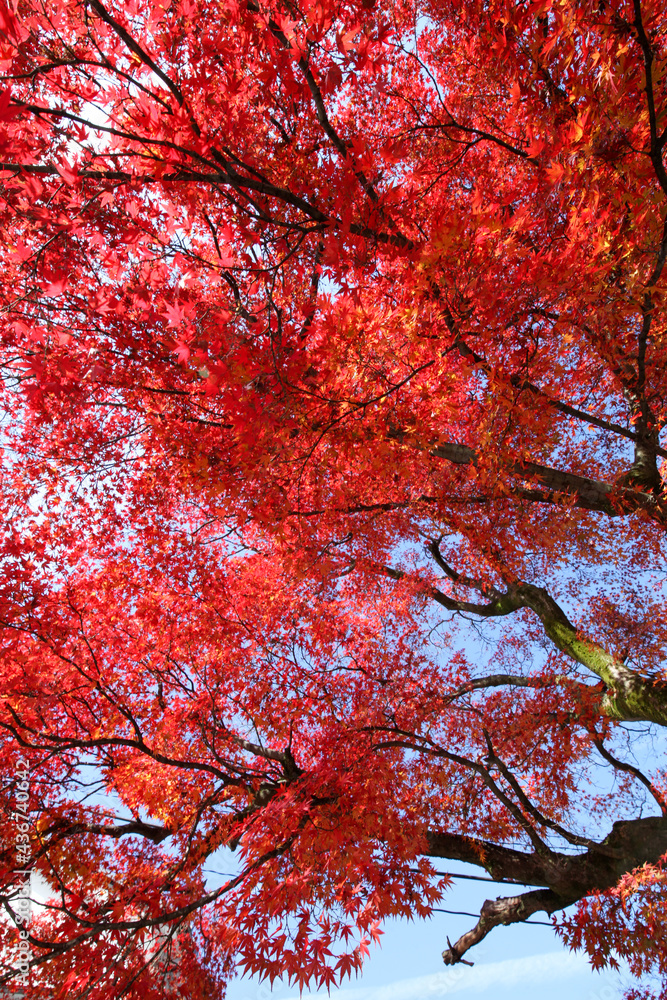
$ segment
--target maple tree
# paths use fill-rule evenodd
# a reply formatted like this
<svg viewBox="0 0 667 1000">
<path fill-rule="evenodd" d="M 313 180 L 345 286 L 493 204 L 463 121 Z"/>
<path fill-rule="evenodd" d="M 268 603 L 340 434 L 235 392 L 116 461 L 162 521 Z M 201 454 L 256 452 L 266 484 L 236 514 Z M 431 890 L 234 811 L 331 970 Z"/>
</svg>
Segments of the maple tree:
<svg viewBox="0 0 667 1000">
<path fill-rule="evenodd" d="M 469 862 L 512 889 L 483 906 L 478 923 L 443 952 L 455 964 L 495 927 L 546 912 L 567 944 L 587 949 L 595 968 L 626 958 L 639 979 L 633 996 L 667 996 L 667 950 L 664 945 L 667 776 L 658 750 L 667 715 L 664 581 L 666 368 L 665 263 L 667 256 L 667 15 L 658 0 L 325 0 L 321 2 L 20 0 L 0 6 L 3 413 L 0 751 L 4 768 L 2 980 L 35 997 L 219 996 L 234 968 L 327 986 L 358 970 L 386 916 L 427 916 L 450 884 L 434 859 Z M 20 978 L 16 873 L 16 774 L 28 775 L 30 864 L 54 893 L 26 925 L 31 971 Z M 231 847 L 239 860 L 235 873 L 213 888 L 206 869 Z"/>
</svg>

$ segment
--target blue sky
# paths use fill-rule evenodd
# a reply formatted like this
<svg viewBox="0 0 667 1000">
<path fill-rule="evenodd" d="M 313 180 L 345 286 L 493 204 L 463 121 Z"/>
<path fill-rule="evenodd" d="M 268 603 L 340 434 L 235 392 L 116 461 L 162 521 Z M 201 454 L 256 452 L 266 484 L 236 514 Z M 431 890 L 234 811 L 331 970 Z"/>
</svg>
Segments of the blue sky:
<svg viewBox="0 0 667 1000">
<path fill-rule="evenodd" d="M 465 957 L 475 962 L 472 968 L 462 965 L 446 968 L 440 956 L 448 935 L 452 941 L 475 924 L 474 918 L 435 913 L 429 921 L 392 921 L 386 924 L 381 946 L 372 950 L 361 977 L 332 992 L 340 1000 L 437 1000 L 451 996 L 459 1000 L 530 1000 L 539 995 L 539 1000 L 614 1000 L 622 995 L 623 976 L 610 971 L 593 973 L 584 955 L 567 951 L 549 927 L 539 925 L 499 927 Z M 484 900 L 503 894 L 503 887 L 487 883 L 458 882 L 447 894 L 441 905 L 453 909 L 477 911 Z M 226 1000 L 298 1000 L 299 991 L 277 983 L 273 989 L 255 979 L 237 978 L 230 985 Z M 465 873 L 479 873 L 472 867 L 456 864 L 456 870 Z M 303 993 L 303 1000 L 307 1000 L 317 994 Z M 316 998 L 323 1000 L 327 993 L 323 990 Z"/>
<path fill-rule="evenodd" d="M 471 968 L 463 965 L 446 968 L 440 959 L 448 935 L 452 941 L 475 924 L 474 918 L 435 913 L 429 921 L 390 921 L 385 924 L 381 947 L 373 948 L 360 977 L 331 992 L 339 1000 L 440 1000 L 451 996 L 459 1000 L 532 1000 L 536 995 L 543 1000 L 618 1000 L 625 977 L 610 971 L 592 972 L 585 955 L 566 950 L 549 927 L 539 925 L 498 927 L 476 948 L 465 956 L 476 964 Z M 229 986 L 226 1000 L 299 1000 L 298 988 L 290 989 L 288 984 L 276 983 L 273 990 L 257 979 L 237 977 Z M 442 907 L 476 911 L 485 899 L 502 894 L 503 886 L 459 881 L 450 889 L 442 903 Z M 326 990 L 316 994 L 304 992 L 302 1000 L 325 1000 Z M 464 873 L 479 874 L 473 866 L 457 864 L 456 870 Z M 34 884 L 33 897 L 42 899 L 47 894 Z"/>
</svg>

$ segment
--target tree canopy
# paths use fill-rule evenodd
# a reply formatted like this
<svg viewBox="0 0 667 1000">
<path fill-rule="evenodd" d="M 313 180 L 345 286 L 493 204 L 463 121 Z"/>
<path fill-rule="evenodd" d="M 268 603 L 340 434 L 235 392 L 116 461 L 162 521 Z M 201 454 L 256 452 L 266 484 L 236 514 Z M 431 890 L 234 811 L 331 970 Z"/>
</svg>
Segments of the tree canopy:
<svg viewBox="0 0 667 1000">
<path fill-rule="evenodd" d="M 0 751 L 3 769 L 1 982 L 31 998 L 220 997 L 234 969 L 328 986 L 357 971 L 387 916 L 426 917 L 445 895 L 450 878 L 433 875 L 451 861 L 469 862 L 508 887 L 442 955 L 447 965 L 475 958 L 470 950 L 495 927 L 547 913 L 568 945 L 587 949 L 595 968 L 626 959 L 638 981 L 632 997 L 667 997 L 667 774 L 662 754 L 667 720 L 664 428 L 667 417 L 667 171 L 667 11 L 658 0 L 16 0 L 0 4 L 0 206 L 2 421 L 0 620 Z M 17 869 L 38 872 L 54 892 L 47 907 L 22 917 Z M 206 871 L 224 848 L 236 851 L 237 871 L 214 885 Z"/>
</svg>

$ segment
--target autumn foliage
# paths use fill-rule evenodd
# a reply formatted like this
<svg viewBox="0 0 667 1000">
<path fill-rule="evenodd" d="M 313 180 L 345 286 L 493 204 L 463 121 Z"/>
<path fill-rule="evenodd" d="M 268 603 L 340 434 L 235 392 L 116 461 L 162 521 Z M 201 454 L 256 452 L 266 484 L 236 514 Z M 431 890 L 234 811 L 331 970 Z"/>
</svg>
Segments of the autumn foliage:
<svg viewBox="0 0 667 1000">
<path fill-rule="evenodd" d="M 458 963 L 494 926 L 552 914 L 566 943 L 587 950 L 596 968 L 628 959 L 640 994 L 667 997 L 665 859 L 667 855 L 665 527 L 667 511 L 661 432 L 667 420 L 667 171 L 667 14 L 661 0 L 222 0 L 15 0 L 0 4 L 0 209 L 2 413 L 0 624 L 0 754 L 3 765 L 1 983 L 31 998 L 218 997 L 235 968 L 322 986 L 355 975 L 387 916 L 426 917 L 448 888 L 433 872 L 457 861 L 526 888 L 485 903 L 476 926 L 444 950 L 445 963 Z M 17 788 L 29 787 L 27 863 L 53 894 L 24 922 L 17 908 Z M 29 943 L 30 970 L 20 967 L 19 931 Z"/>
</svg>

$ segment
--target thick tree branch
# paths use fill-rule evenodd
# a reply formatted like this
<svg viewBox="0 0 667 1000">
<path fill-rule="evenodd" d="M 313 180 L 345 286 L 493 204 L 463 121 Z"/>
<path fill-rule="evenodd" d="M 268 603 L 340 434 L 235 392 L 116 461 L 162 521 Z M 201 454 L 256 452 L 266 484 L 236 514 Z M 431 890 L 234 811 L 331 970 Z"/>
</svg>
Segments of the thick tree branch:
<svg viewBox="0 0 667 1000">
<path fill-rule="evenodd" d="M 553 852 L 547 854 L 527 853 L 457 834 L 431 831 L 427 835 L 427 851 L 428 856 L 467 862 L 484 868 L 493 878 L 506 879 L 544 887 L 521 895 L 486 901 L 482 907 L 478 924 L 442 953 L 445 964 L 455 964 L 496 926 L 525 921 L 533 914 L 540 911 L 551 914 L 572 904 L 594 891 L 605 891 L 615 885 L 623 874 L 646 863 L 655 864 L 667 851 L 667 819 L 662 817 L 647 818 L 616 822 L 607 838 L 584 853 L 574 856 Z"/>
<path fill-rule="evenodd" d="M 667 726 L 667 683 L 660 677 L 644 677 L 631 669 L 621 660 L 606 651 L 601 645 L 582 636 L 547 591 L 529 584 L 521 584 L 510 589 L 519 606 L 528 607 L 538 616 L 547 634 L 558 648 L 598 676 L 606 686 L 607 690 L 602 699 L 601 708 L 604 713 L 612 718 L 627 721 L 647 721 Z"/>
<path fill-rule="evenodd" d="M 507 674 L 493 674 L 486 676 L 472 679 L 466 682 L 450 693 L 445 696 L 447 700 L 454 700 L 474 691 L 503 686 L 534 688 L 542 688 L 558 682 L 557 677 L 552 680 L 539 677 L 529 677 Z"/>
<path fill-rule="evenodd" d="M 129 821 L 113 825 L 100 823 L 91 823 L 81 822 L 69 823 L 65 820 L 41 831 L 42 837 L 51 836 L 49 845 L 62 839 L 84 833 L 90 833 L 117 839 L 126 836 L 138 836 L 148 840 L 155 844 L 159 844 L 171 835 L 173 831 L 166 827 L 137 820 Z"/>
<path fill-rule="evenodd" d="M 656 500 L 652 495 L 625 488 L 617 488 L 601 481 L 528 461 L 519 462 L 510 460 L 507 467 L 509 471 L 522 478 L 535 480 L 555 493 L 572 498 L 578 507 L 607 514 L 613 517 L 621 515 L 631 509 L 644 509 L 653 513 L 657 510 Z M 430 450 L 433 457 L 442 458 L 457 465 L 471 465 L 478 468 L 481 464 L 481 455 L 469 446 L 447 442 L 438 444 Z"/>
<path fill-rule="evenodd" d="M 665 134 L 658 136 L 657 110 L 655 106 L 655 94 L 653 78 L 653 69 L 654 59 L 652 47 L 644 26 L 641 5 L 641 0 L 633 0 L 634 11 L 635 15 L 634 24 L 637 39 L 643 55 L 645 76 L 645 92 L 648 112 L 650 132 L 650 156 L 657 179 L 664 193 L 667 194 L 667 175 L 662 158 L 662 152 L 665 142 Z"/>
<path fill-rule="evenodd" d="M 485 901 L 481 909 L 480 917 L 475 927 L 463 934 L 453 946 L 448 938 L 448 947 L 442 953 L 444 965 L 451 965 L 465 962 L 463 957 L 470 949 L 481 941 L 497 926 L 527 921 L 530 916 L 537 912 L 544 911 L 550 914 L 576 901 L 576 898 L 567 902 L 550 890 L 537 890 L 520 895 Z"/>
<path fill-rule="evenodd" d="M 604 514 L 610 517 L 622 516 L 635 511 L 642 511 L 661 524 L 667 524 L 667 504 L 653 492 L 648 493 L 639 488 L 625 485 L 611 485 L 603 481 L 528 461 L 517 461 L 510 458 L 505 465 L 505 470 L 524 480 L 533 480 L 547 488 L 547 492 L 525 487 L 518 482 L 508 484 L 503 496 L 509 494 L 534 502 L 571 506 Z M 426 446 L 416 441 L 412 433 L 399 429 L 392 429 L 388 435 L 406 446 L 428 451 L 433 457 L 444 460 L 456 465 L 482 469 L 484 462 L 484 454 L 467 445 L 451 442 L 439 442 Z M 493 499 L 493 493 L 489 492 L 489 500 Z"/>
<path fill-rule="evenodd" d="M 499 594 L 486 604 L 479 604 L 450 597 L 431 585 L 426 585 L 425 591 L 431 599 L 451 612 L 475 615 L 484 618 L 502 617 L 521 609 L 530 609 L 537 615 L 547 635 L 559 649 L 603 680 L 606 690 L 601 700 L 600 709 L 608 717 L 623 721 L 648 721 L 667 727 L 667 683 L 662 677 L 642 676 L 596 642 L 582 636 L 557 603 L 546 590 L 531 584 L 519 582 L 509 586 L 504 594 Z M 384 565 L 381 570 L 389 577 L 398 581 L 405 578 L 406 573 Z"/>
</svg>

